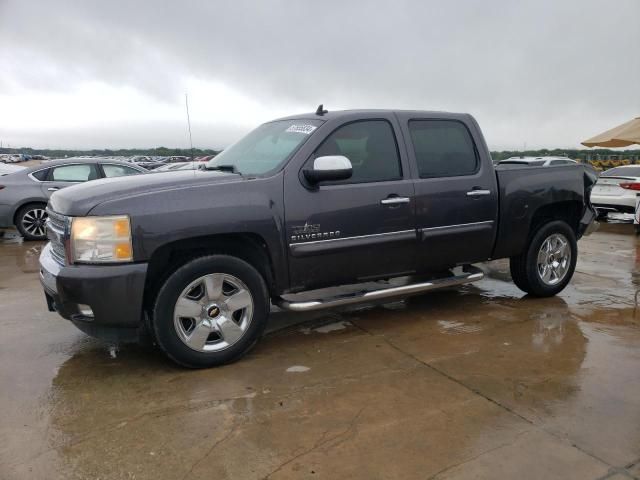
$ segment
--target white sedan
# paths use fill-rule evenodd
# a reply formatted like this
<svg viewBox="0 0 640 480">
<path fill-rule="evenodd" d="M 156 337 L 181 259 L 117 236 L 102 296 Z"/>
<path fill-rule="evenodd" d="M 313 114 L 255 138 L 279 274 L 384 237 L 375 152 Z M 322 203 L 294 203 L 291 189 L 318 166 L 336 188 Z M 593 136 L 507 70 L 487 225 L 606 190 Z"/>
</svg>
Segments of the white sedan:
<svg viewBox="0 0 640 480">
<path fill-rule="evenodd" d="M 516 165 L 539 166 L 547 167 L 552 166 L 559 166 L 574 165 L 578 162 L 565 157 L 557 157 L 549 156 L 547 157 L 512 157 L 499 161 L 497 165 Z"/>
<path fill-rule="evenodd" d="M 636 194 L 640 192 L 640 165 L 627 165 L 613 168 L 603 172 L 592 190 L 590 198 L 593 205 L 600 214 L 605 214 L 610 212 L 631 213 L 635 213 L 636 198 Z"/>
</svg>

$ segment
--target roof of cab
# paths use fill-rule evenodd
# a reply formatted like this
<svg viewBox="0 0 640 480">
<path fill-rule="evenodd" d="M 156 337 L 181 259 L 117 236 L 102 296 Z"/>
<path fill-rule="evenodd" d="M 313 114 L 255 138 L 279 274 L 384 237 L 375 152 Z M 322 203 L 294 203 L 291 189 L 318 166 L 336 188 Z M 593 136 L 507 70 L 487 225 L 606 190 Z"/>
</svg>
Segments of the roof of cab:
<svg viewBox="0 0 640 480">
<path fill-rule="evenodd" d="M 465 113 L 459 113 L 439 111 L 409 110 L 387 109 L 363 109 L 341 110 L 336 110 L 332 111 L 327 109 L 321 116 L 315 112 L 305 113 L 282 117 L 274 120 L 295 120 L 300 119 L 331 120 L 343 117 L 356 117 L 360 114 L 371 114 L 380 113 L 413 114 L 417 116 L 422 116 L 432 118 L 469 118 L 471 114 Z"/>
</svg>

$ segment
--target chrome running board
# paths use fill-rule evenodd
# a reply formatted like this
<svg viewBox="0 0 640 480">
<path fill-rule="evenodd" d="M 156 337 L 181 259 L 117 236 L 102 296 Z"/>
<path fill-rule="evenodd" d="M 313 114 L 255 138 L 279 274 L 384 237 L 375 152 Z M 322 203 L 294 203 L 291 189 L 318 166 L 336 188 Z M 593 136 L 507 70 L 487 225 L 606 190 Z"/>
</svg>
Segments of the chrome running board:
<svg viewBox="0 0 640 480">
<path fill-rule="evenodd" d="M 450 287 L 478 281 L 484 277 L 484 273 L 479 268 L 472 266 L 466 266 L 465 270 L 462 274 L 411 284 L 358 293 L 330 298 L 299 302 L 287 300 L 281 297 L 274 298 L 274 303 L 281 309 L 292 311 L 303 312 L 380 300 L 388 298 L 412 295 L 442 288 Z"/>
</svg>

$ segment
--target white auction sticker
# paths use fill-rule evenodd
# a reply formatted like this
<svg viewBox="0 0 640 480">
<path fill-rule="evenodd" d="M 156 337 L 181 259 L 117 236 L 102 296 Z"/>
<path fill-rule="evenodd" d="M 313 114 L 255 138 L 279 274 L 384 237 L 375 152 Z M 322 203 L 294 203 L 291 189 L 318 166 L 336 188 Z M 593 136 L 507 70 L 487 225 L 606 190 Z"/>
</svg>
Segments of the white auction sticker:
<svg viewBox="0 0 640 480">
<path fill-rule="evenodd" d="M 305 124 L 301 125 L 296 125 L 294 124 L 287 128 L 286 132 L 295 133 L 302 133 L 308 135 L 312 133 L 317 127 L 312 125 Z"/>
</svg>

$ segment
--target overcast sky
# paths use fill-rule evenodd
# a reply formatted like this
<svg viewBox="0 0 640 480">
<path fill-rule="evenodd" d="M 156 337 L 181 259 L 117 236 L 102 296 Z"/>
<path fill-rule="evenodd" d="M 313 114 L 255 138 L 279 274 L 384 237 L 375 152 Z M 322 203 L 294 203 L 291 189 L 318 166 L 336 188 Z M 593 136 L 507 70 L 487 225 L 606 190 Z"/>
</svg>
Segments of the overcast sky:
<svg viewBox="0 0 640 480">
<path fill-rule="evenodd" d="M 322 102 L 330 110 L 353 108 L 399 108 L 471 112 L 480 123 L 491 149 L 515 149 L 545 147 L 576 147 L 584 139 L 640 115 L 640 0 L 608 0 L 360 1 L 346 0 L 160 1 L 57 1 L 0 0 L 0 138 L 4 145 L 61 148 L 90 148 L 188 146 L 184 94 L 188 91 L 194 144 L 198 147 L 224 147 L 260 122 L 283 115 L 312 111 Z"/>
</svg>

